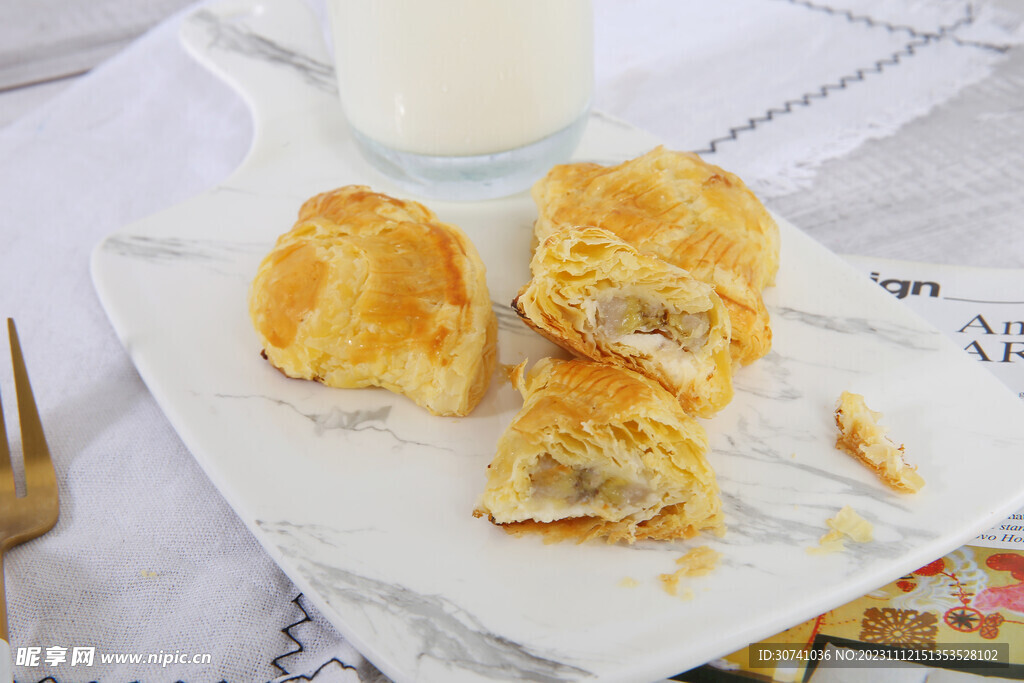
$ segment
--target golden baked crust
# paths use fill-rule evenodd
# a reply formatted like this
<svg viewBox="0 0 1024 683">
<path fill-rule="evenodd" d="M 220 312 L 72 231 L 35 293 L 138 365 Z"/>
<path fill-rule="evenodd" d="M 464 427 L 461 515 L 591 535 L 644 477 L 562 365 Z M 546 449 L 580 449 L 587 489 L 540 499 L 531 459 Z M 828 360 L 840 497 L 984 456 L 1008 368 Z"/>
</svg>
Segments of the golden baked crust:
<svg viewBox="0 0 1024 683">
<path fill-rule="evenodd" d="M 904 446 L 898 446 L 885 436 L 886 430 L 877 422 L 883 415 L 869 409 L 862 395 L 844 391 L 841 395 L 835 414 L 836 423 L 839 431 L 835 447 L 854 457 L 875 472 L 883 482 L 895 489 L 907 492 L 916 492 L 924 486 L 925 481 L 916 471 L 916 467 L 908 465 L 904 459 Z"/>
<path fill-rule="evenodd" d="M 604 538 L 609 542 L 643 539 L 667 540 L 692 537 L 702 530 L 724 532 L 719 491 L 714 472 L 706 460 L 707 440 L 704 430 L 659 384 L 631 371 L 587 360 L 556 360 L 545 357 L 526 374 L 524 362 L 513 372 L 513 382 L 524 396 L 524 405 L 499 440 L 496 456 L 488 468 L 487 486 L 474 515 L 486 516 L 512 534 L 543 533 L 548 541 Z"/>
<path fill-rule="evenodd" d="M 430 210 L 416 202 L 396 199 L 359 186 L 348 186 L 312 197 L 301 208 L 296 226 L 281 236 L 259 267 L 249 296 L 249 312 L 269 362 L 290 377 L 311 379 L 333 387 L 351 388 L 378 386 L 405 395 L 436 415 L 467 415 L 486 392 L 496 360 L 497 325 L 487 288 L 484 266 L 473 244 L 458 228 L 440 222 Z"/>
<path fill-rule="evenodd" d="M 591 225 L 608 229 L 630 244 L 690 272 L 695 278 L 714 284 L 732 319 L 732 357 L 745 365 L 765 355 L 772 345 L 769 318 L 760 292 L 773 282 L 779 263 L 779 234 L 776 222 L 740 178 L 700 159 L 696 154 L 667 150 L 660 146 L 645 155 L 613 167 L 582 163 L 556 166 L 533 187 L 533 196 L 540 213 L 534 227 L 538 245 L 554 232 L 568 226 Z"/>
<path fill-rule="evenodd" d="M 678 399 L 685 410 L 709 418 L 732 399 L 729 316 L 712 286 L 690 276 L 688 272 L 642 252 L 600 227 L 571 227 L 552 234 L 536 250 L 531 264 L 532 278 L 513 302 L 513 307 L 528 324 L 544 336 L 580 356 L 634 370 L 658 382 Z"/>
</svg>

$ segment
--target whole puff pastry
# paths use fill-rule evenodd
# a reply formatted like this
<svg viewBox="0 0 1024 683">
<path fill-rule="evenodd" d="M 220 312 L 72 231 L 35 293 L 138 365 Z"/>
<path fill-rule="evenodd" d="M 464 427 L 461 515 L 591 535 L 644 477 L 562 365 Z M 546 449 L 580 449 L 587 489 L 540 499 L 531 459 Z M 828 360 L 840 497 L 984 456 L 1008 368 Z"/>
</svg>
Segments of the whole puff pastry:
<svg viewBox="0 0 1024 683">
<path fill-rule="evenodd" d="M 329 386 L 348 388 L 378 386 L 406 396 L 436 415 L 464 416 L 476 406 L 486 391 L 496 360 L 497 325 L 486 283 L 484 266 L 472 242 L 456 227 L 440 222 L 433 212 L 416 202 L 396 199 L 359 186 L 348 186 L 312 197 L 302 205 L 296 225 L 281 237 L 260 265 L 251 289 L 249 310 L 267 359 L 287 376 L 314 380 Z"/>
<path fill-rule="evenodd" d="M 486 489 L 474 515 L 485 516 L 511 533 L 541 532 L 550 540 L 605 538 L 608 542 L 689 538 L 704 530 L 723 532 L 720 495 L 714 472 L 706 460 L 707 440 L 704 430 L 659 384 L 631 371 L 587 360 L 559 360 L 544 358 L 526 374 L 525 363 L 516 367 L 511 376 L 525 403 L 499 440 L 496 456 L 488 469 Z"/>
<path fill-rule="evenodd" d="M 678 399 L 684 410 L 709 418 L 732 399 L 729 316 L 713 287 L 681 269 L 642 252 L 600 227 L 571 227 L 550 235 L 535 251 L 531 264 L 532 277 L 513 302 L 513 308 L 536 331 L 578 355 L 637 371 L 658 382 Z"/>
<path fill-rule="evenodd" d="M 773 283 L 779 262 L 779 228 L 762 204 L 738 177 L 700 159 L 696 154 L 667 150 L 660 146 L 645 155 L 615 166 L 581 163 L 556 166 L 531 191 L 540 213 L 534 227 L 538 245 L 557 230 L 570 226 L 589 225 L 604 227 L 638 248 L 690 272 L 695 278 L 714 284 L 732 319 L 732 358 L 746 365 L 769 352 L 771 345 L 769 317 L 761 296 L 763 288 Z"/>
</svg>

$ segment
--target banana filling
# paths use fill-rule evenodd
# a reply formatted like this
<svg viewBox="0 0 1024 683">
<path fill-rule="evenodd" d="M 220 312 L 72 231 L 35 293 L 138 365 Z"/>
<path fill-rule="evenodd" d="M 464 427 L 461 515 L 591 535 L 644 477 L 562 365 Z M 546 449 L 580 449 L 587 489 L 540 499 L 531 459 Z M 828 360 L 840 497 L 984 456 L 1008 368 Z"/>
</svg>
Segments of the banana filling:
<svg viewBox="0 0 1024 683">
<path fill-rule="evenodd" d="M 659 302 L 644 301 L 635 297 L 615 297 L 598 302 L 596 306 L 596 323 L 601 332 L 612 341 L 628 341 L 638 334 L 657 334 L 673 340 L 686 351 L 697 351 L 706 344 L 710 328 L 710 322 L 707 313 L 684 313 L 671 311 Z"/>
<path fill-rule="evenodd" d="M 687 313 L 672 311 L 659 302 L 645 301 L 635 297 L 615 297 L 598 301 L 594 310 L 596 328 L 603 336 L 607 343 L 624 345 L 660 363 L 666 372 L 676 381 L 685 381 L 693 371 L 691 354 L 699 352 L 708 342 L 711 324 L 707 312 Z"/>
<path fill-rule="evenodd" d="M 538 506 L 552 511 L 561 510 L 561 514 L 552 514 L 552 518 L 593 514 L 609 508 L 620 514 L 613 515 L 618 518 L 642 509 L 652 493 L 650 486 L 645 483 L 594 467 L 576 467 L 562 464 L 549 455 L 544 453 L 539 459 L 529 475 L 531 486 L 530 498 Z"/>
</svg>

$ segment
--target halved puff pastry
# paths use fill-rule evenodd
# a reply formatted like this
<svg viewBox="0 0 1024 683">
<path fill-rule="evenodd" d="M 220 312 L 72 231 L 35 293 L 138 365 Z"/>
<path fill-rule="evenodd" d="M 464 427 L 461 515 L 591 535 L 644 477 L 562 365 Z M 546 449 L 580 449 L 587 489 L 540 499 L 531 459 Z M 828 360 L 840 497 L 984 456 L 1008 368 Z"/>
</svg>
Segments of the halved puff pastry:
<svg viewBox="0 0 1024 683">
<path fill-rule="evenodd" d="M 689 538 L 704 530 L 723 532 L 720 496 L 715 474 L 705 458 L 707 439 L 704 430 L 659 384 L 627 369 L 586 360 L 563 361 L 545 358 L 526 373 L 524 362 L 512 372 L 513 382 L 524 397 L 524 405 L 499 440 L 496 456 L 489 467 L 486 489 L 474 514 L 487 517 L 510 533 L 541 532 L 549 540 L 605 538 L 608 542 Z"/>
<path fill-rule="evenodd" d="M 696 278 L 714 284 L 730 315 L 732 330 L 732 357 L 745 365 L 769 352 L 771 344 L 769 317 L 760 292 L 774 281 L 779 262 L 779 228 L 762 204 L 738 177 L 702 160 L 695 154 L 657 148 L 644 155 L 616 166 L 607 167 L 589 162 L 556 166 L 533 187 L 533 197 L 540 212 L 534 228 L 538 244 L 558 230 L 569 226 L 590 225 L 606 228 L 629 243 L 690 272 Z"/>
<path fill-rule="evenodd" d="M 269 361 L 288 376 L 314 380 L 330 386 L 348 388 L 378 386 L 405 395 L 435 415 L 467 415 L 486 392 L 496 360 L 497 325 L 486 283 L 484 266 L 473 244 L 458 228 L 440 222 L 430 210 L 416 202 L 396 199 L 359 186 L 348 186 L 310 198 L 301 208 L 296 226 L 282 236 L 260 266 L 252 286 L 249 303 L 251 317 Z"/>
<path fill-rule="evenodd" d="M 732 399 L 729 316 L 712 286 L 692 277 L 688 272 L 642 252 L 600 227 L 572 227 L 552 234 L 538 247 L 531 262 L 532 278 L 513 302 L 513 307 L 530 326 L 556 343 L 581 356 L 631 369 L 659 382 L 689 412 L 709 418 Z"/>
</svg>

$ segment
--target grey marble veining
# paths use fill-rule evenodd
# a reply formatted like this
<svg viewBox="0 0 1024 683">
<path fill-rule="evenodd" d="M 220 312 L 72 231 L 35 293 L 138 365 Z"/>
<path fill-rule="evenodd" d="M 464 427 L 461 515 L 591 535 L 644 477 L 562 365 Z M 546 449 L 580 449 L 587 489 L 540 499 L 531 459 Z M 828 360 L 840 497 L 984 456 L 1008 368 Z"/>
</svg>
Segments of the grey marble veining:
<svg viewBox="0 0 1024 683">
<path fill-rule="evenodd" d="M 778 351 L 774 349 L 758 361 L 757 372 L 744 372 L 741 368 L 733 373 L 733 384 L 735 391 L 775 401 L 792 401 L 797 400 L 802 396 L 802 392 L 793 383 L 793 373 L 789 360 Z"/>
<path fill-rule="evenodd" d="M 353 433 L 366 432 L 375 432 L 396 447 L 412 447 L 441 452 L 451 452 L 451 449 L 443 445 L 402 437 L 389 420 L 392 406 L 382 406 L 377 408 L 346 410 L 336 407 L 320 412 L 301 408 L 293 402 L 271 396 L 253 395 L 232 395 L 216 393 L 213 398 L 232 400 L 257 400 L 286 408 L 310 423 L 312 434 L 320 438 L 325 432 Z"/>
<path fill-rule="evenodd" d="M 584 668 L 552 658 L 551 654 L 536 651 L 489 631 L 483 623 L 448 597 L 435 594 L 421 594 L 402 585 L 385 581 L 312 559 L 313 548 L 303 549 L 312 539 L 314 545 L 330 544 L 337 547 L 345 542 L 332 529 L 319 526 L 257 520 L 257 525 L 270 536 L 284 553 L 302 565 L 303 573 L 325 599 L 340 611 L 359 611 L 372 621 L 381 613 L 403 624 L 410 637 L 418 641 L 416 659 L 431 659 L 445 667 L 472 670 L 492 680 L 528 680 L 543 683 L 584 680 L 592 676 Z"/>
<path fill-rule="evenodd" d="M 267 250 L 266 243 L 246 242 L 233 242 L 225 240 L 165 237 L 153 237 L 142 235 L 114 234 L 102 242 L 100 248 L 107 253 L 141 264 L 151 264 L 166 268 L 170 267 L 189 266 L 220 275 L 248 281 L 253 275 L 251 261 Z"/>
<path fill-rule="evenodd" d="M 107 238 L 101 245 L 104 250 L 123 257 L 141 259 L 156 263 L 177 263 L 183 261 L 204 264 L 234 264 L 240 254 L 261 253 L 267 249 L 266 243 L 243 243 L 211 239 L 189 239 L 174 237 L 154 237 L 142 235 L 116 234 Z"/>
<path fill-rule="evenodd" d="M 312 87 L 325 93 L 337 95 L 337 87 L 333 66 L 298 50 L 253 31 L 246 24 L 231 17 L 200 9 L 191 17 L 190 23 L 206 32 L 209 50 L 224 51 L 267 64 L 274 68 L 283 68 L 295 74 Z"/>
<path fill-rule="evenodd" d="M 870 336 L 898 346 L 922 351 L 934 350 L 942 337 L 938 330 L 929 330 L 921 325 L 899 324 L 861 317 L 850 317 L 834 315 L 826 315 L 784 307 L 776 307 L 772 312 L 773 316 L 830 332 L 846 335 Z"/>
</svg>

